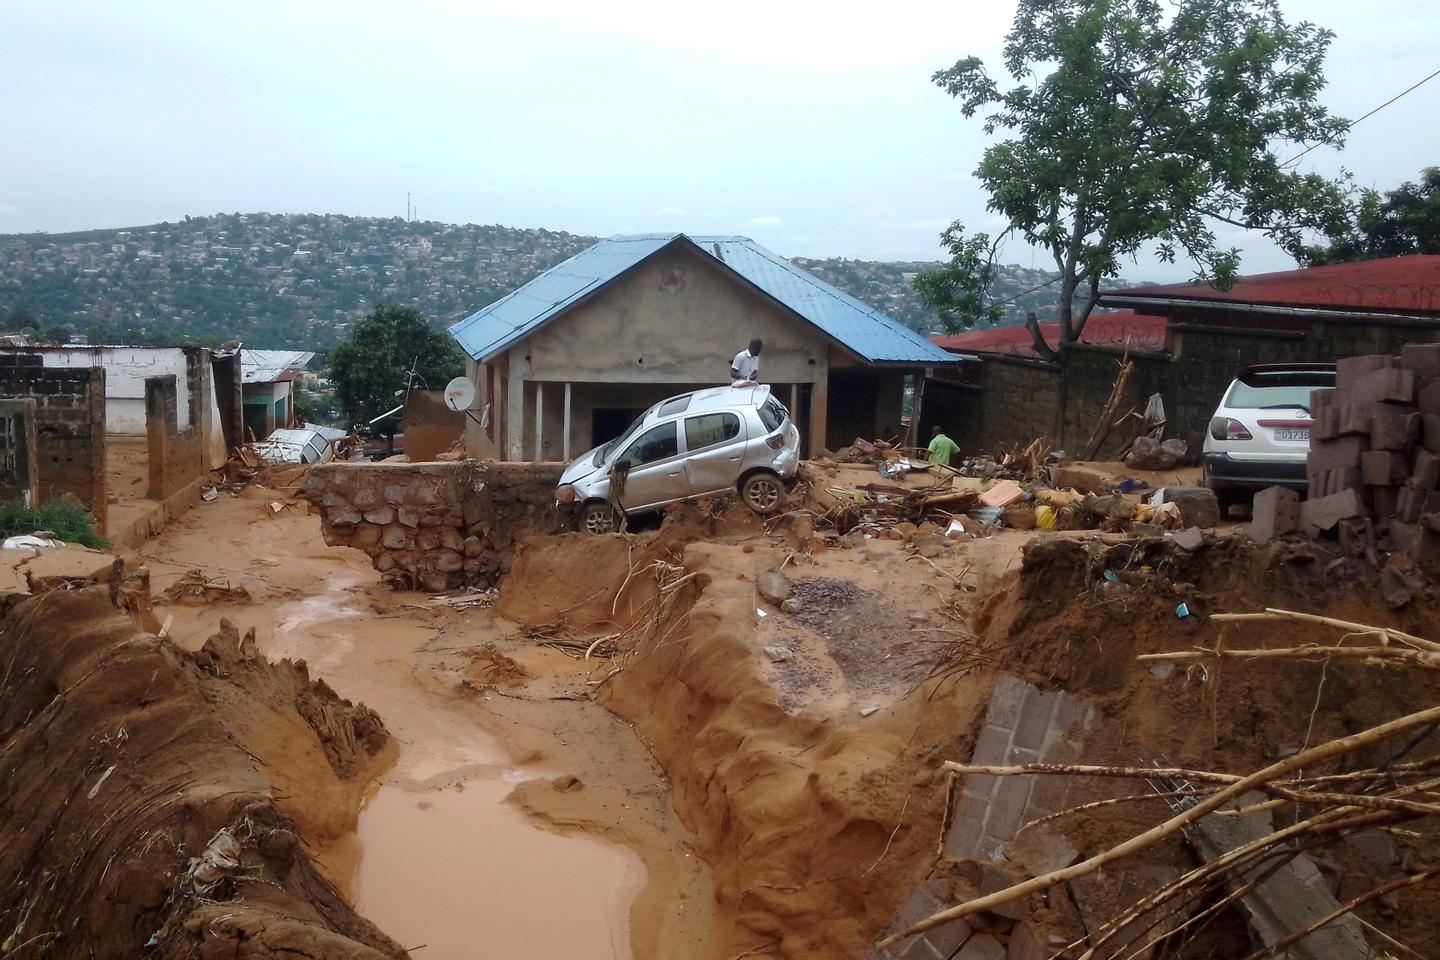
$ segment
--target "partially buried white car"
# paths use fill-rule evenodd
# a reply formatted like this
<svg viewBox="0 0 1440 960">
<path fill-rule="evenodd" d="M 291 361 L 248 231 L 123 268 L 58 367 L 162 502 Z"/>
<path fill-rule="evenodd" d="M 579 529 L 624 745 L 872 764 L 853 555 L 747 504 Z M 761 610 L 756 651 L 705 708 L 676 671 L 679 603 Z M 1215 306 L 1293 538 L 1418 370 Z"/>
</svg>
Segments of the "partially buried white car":
<svg viewBox="0 0 1440 960">
<path fill-rule="evenodd" d="M 1305 492 L 1307 485 L 1306 465 L 1312 422 L 1310 407 L 1312 391 L 1333 389 L 1336 382 L 1334 364 L 1273 364 L 1246 367 L 1230 385 L 1213 416 L 1203 446 L 1203 466 L 1206 485 L 1214 492 L 1223 510 L 1230 504 L 1245 501 L 1260 489 L 1274 485 L 1289 487 Z"/>
<path fill-rule="evenodd" d="M 618 501 L 627 516 L 653 511 L 682 500 L 737 491 L 744 505 L 759 514 L 770 514 L 784 502 L 784 480 L 793 476 L 799 464 L 799 434 L 788 412 L 765 385 L 746 387 L 712 387 L 676 396 L 655 404 L 617 438 L 578 457 L 563 472 L 556 497 L 562 502 L 579 503 L 581 528 L 595 533 L 615 530 L 618 518 L 611 502 L 612 477 L 623 476 Z"/>
</svg>

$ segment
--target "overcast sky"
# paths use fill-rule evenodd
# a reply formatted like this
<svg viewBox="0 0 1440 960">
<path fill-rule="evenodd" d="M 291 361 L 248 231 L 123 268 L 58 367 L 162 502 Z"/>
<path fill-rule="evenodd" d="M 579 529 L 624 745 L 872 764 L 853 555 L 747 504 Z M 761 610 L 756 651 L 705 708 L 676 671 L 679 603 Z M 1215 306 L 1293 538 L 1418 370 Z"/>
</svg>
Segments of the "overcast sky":
<svg viewBox="0 0 1440 960">
<path fill-rule="evenodd" d="M 7 69 L 0 105 L 0 232 L 127 226 L 221 211 L 403 215 L 408 190 L 422 219 L 560 229 L 596 235 L 659 230 L 746 234 L 786 255 L 922 260 L 939 256 L 938 233 L 951 218 L 994 231 L 972 173 L 987 139 L 929 79 L 933 71 L 973 52 L 994 63 L 1014 3 L 806 2 L 732 0 L 723 4 L 459 0 L 208 3 L 0 0 L 0 46 Z M 1414 0 L 1281 0 L 1293 20 L 1305 17 L 1336 31 L 1324 101 L 1343 116 L 1357 117 L 1440 66 L 1440 16 Z M 1362 184 L 1388 189 L 1440 160 L 1439 78 L 1357 127 L 1344 154 L 1322 148 L 1307 155 L 1303 165 L 1329 173 L 1346 166 Z M 1251 241 L 1244 272 L 1291 266 L 1273 246 Z M 1191 270 L 1143 262 L 1124 271 L 1132 279 L 1183 279 Z M 1045 267 L 1046 260 L 1013 243 L 1001 259 Z"/>
</svg>

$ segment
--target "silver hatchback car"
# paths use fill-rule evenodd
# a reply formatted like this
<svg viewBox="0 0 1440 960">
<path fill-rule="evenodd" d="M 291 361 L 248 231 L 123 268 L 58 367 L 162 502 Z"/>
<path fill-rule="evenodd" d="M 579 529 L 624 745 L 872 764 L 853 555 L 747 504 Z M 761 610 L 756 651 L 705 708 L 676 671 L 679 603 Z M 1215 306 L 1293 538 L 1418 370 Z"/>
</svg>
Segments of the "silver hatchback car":
<svg viewBox="0 0 1440 960">
<path fill-rule="evenodd" d="M 611 501 L 612 476 L 624 476 L 617 500 L 627 515 L 652 511 L 684 499 L 738 491 L 743 503 L 758 514 L 771 513 L 784 499 L 783 479 L 793 476 L 799 464 L 799 434 L 786 408 L 772 395 L 769 386 L 713 387 L 673 397 L 652 406 L 619 437 L 574 459 L 561 476 L 557 500 L 581 504 L 581 527 L 594 533 L 614 530 L 617 520 Z"/>
</svg>

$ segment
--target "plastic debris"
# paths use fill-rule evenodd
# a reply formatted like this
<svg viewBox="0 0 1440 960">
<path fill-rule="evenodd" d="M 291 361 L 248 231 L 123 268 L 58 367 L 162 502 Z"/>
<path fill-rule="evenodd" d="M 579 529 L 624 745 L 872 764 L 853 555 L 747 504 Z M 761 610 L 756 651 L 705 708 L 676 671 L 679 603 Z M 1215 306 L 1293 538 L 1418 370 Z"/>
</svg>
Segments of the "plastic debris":
<svg viewBox="0 0 1440 960">
<path fill-rule="evenodd" d="M 1185 618 L 1191 615 L 1187 603 L 1181 602 L 1176 608 L 1176 616 L 1179 618 Z"/>
<path fill-rule="evenodd" d="M 1119 583 L 1119 578 L 1114 571 L 1108 569 L 1103 572 L 1103 576 L 1105 580 L 1111 583 Z"/>
<path fill-rule="evenodd" d="M 3 549 L 18 549 L 31 548 L 35 549 L 59 547 L 64 545 L 61 540 L 29 535 L 19 535 L 6 538 L 3 543 Z"/>
<path fill-rule="evenodd" d="M 875 713 L 880 709 L 878 705 L 872 705 L 861 709 L 858 714 L 862 717 L 867 717 Z"/>
<path fill-rule="evenodd" d="M 1035 513 L 1036 527 L 1042 529 L 1054 529 L 1057 519 L 1054 508 L 1048 505 L 1042 504 L 1036 507 Z"/>
</svg>

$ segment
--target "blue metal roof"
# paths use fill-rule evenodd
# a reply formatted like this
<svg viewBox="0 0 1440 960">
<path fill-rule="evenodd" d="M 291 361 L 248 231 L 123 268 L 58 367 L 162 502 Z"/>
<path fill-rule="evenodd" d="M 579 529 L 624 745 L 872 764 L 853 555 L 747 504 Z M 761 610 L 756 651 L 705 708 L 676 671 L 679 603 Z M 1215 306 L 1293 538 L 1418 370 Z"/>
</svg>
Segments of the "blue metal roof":
<svg viewBox="0 0 1440 960">
<path fill-rule="evenodd" d="M 505 349 L 664 248 L 678 242 L 689 244 L 720 261 L 739 277 L 796 314 L 867 363 L 950 364 L 957 359 L 911 329 L 824 282 L 745 237 L 726 236 L 689 237 L 676 233 L 613 237 L 602 241 L 542 274 L 505 297 L 450 326 L 449 332 L 474 360 L 484 360 Z"/>
</svg>

